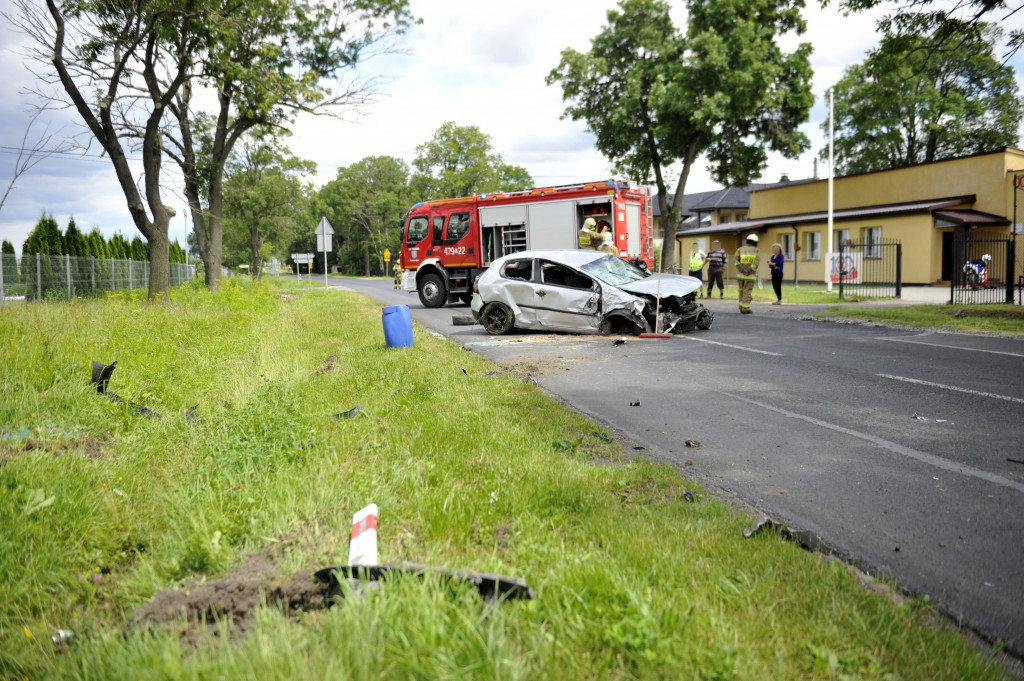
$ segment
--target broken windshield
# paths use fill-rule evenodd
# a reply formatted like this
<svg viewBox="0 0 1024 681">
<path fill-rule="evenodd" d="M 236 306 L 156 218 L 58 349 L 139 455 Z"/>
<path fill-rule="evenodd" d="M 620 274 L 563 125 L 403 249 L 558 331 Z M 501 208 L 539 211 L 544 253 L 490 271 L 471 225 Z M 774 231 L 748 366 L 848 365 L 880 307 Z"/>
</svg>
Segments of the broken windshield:
<svg viewBox="0 0 1024 681">
<path fill-rule="evenodd" d="M 618 257 L 609 254 L 604 257 L 593 261 L 580 267 L 581 270 L 609 285 L 618 286 L 645 279 L 649 274 Z"/>
</svg>

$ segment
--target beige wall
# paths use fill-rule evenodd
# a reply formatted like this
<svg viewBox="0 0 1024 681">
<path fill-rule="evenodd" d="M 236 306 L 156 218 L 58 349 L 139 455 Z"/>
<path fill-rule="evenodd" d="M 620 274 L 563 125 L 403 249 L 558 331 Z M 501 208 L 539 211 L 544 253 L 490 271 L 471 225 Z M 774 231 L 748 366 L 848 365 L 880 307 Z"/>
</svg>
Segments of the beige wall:
<svg viewBox="0 0 1024 681">
<path fill-rule="evenodd" d="M 1024 168 L 1024 151 L 1010 148 L 1006 151 L 836 179 L 834 183 L 834 208 L 838 210 L 863 206 L 891 204 L 973 194 L 977 198 L 971 209 L 1004 216 L 1012 215 L 1012 180 L 1006 180 L 1007 170 Z M 827 210 L 827 179 L 815 182 L 751 192 L 750 220 Z"/>
</svg>

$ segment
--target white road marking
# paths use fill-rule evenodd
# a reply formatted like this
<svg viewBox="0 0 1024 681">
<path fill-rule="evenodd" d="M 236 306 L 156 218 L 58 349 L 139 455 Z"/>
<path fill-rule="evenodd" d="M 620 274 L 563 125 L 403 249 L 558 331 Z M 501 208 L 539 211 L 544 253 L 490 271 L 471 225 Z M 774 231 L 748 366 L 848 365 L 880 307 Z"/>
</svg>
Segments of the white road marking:
<svg viewBox="0 0 1024 681">
<path fill-rule="evenodd" d="M 1002 395 L 953 386 L 916 379 L 880 373 L 875 376 L 911 383 L 918 384 L 954 391 L 985 397 L 1003 400 L 1017 403 L 1024 404 L 1024 399 L 1015 397 Z"/>
<path fill-rule="evenodd" d="M 876 338 L 876 340 L 917 344 L 935 347 L 959 350 L 1003 355 L 1024 358 L 1024 354 L 1000 351 L 963 347 L 944 344 L 926 342 L 912 339 L 923 336 L 927 336 L 931 334 L 920 334 L 920 335 L 908 337 L 882 337 Z"/>
<path fill-rule="evenodd" d="M 893 452 L 932 466 L 954 473 L 976 478 L 1011 488 L 1024 494 L 1024 484 L 999 475 L 961 464 L 928 453 L 915 450 L 881 438 L 837 425 L 812 417 L 790 411 L 741 396 L 721 391 L 714 392 L 793 418 L 870 442 Z"/>
<path fill-rule="evenodd" d="M 716 341 L 696 338 L 684 335 L 680 337 L 690 341 L 704 343 L 722 346 L 744 351 L 756 353 L 770 356 L 779 357 L 784 356 L 780 354 L 772 352 L 755 349 Z"/>
</svg>

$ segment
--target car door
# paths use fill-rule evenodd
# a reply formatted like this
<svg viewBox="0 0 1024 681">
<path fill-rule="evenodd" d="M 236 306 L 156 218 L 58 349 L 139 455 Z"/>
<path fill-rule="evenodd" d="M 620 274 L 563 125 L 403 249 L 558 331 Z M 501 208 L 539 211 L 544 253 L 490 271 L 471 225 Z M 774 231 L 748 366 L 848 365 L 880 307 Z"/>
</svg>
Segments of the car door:
<svg viewBox="0 0 1024 681">
<path fill-rule="evenodd" d="M 539 263 L 538 280 L 533 286 L 535 294 L 534 306 L 538 328 L 568 331 L 596 331 L 600 325 L 601 291 L 600 286 L 594 279 L 575 269 L 560 263 L 541 259 Z"/>
<path fill-rule="evenodd" d="M 499 273 L 501 284 L 497 289 L 499 293 L 496 299 L 508 305 L 515 315 L 515 327 L 523 329 L 531 329 L 536 327 L 536 311 L 534 303 L 536 299 L 534 279 L 535 271 L 535 261 L 531 258 L 517 258 L 506 261 L 501 267 Z"/>
</svg>

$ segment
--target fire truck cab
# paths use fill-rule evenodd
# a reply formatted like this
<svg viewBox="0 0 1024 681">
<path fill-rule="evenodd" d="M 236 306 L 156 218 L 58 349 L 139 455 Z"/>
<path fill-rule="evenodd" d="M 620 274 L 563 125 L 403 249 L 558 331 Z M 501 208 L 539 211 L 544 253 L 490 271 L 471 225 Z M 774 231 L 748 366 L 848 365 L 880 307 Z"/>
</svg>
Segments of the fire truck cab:
<svg viewBox="0 0 1024 681">
<path fill-rule="evenodd" d="M 417 292 L 423 305 L 430 308 L 440 307 L 452 300 L 471 301 L 473 280 L 497 258 L 523 250 L 571 249 L 597 247 L 580 243 L 580 230 L 587 218 L 594 218 L 601 228 L 610 232 L 621 257 L 653 266 L 653 220 L 650 187 L 612 180 L 576 185 L 541 188 L 506 193 L 498 192 L 468 197 L 428 201 L 415 204 L 401 220 L 401 264 L 403 271 L 402 290 Z"/>
</svg>

